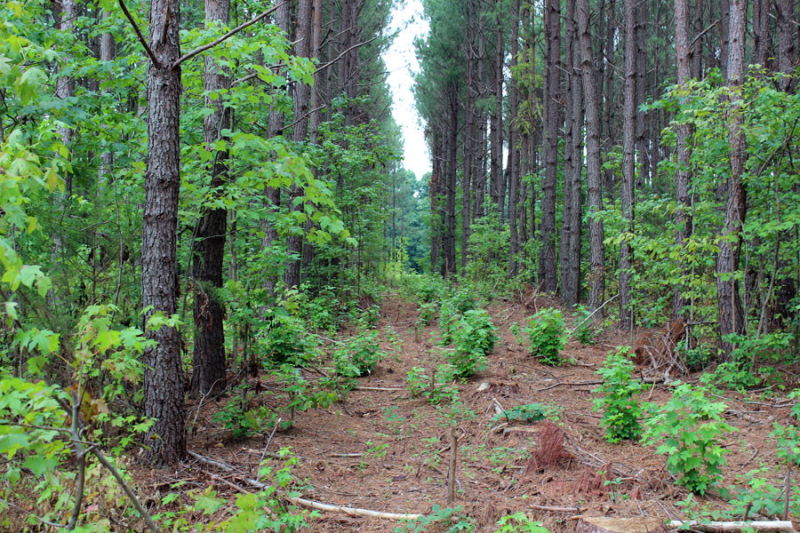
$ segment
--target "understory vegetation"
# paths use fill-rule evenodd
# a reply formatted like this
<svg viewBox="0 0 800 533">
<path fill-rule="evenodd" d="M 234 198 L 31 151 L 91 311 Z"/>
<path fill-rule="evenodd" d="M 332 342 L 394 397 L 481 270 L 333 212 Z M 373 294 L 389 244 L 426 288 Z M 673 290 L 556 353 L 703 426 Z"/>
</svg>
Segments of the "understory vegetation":
<svg viewBox="0 0 800 533">
<path fill-rule="evenodd" d="M 16 532 L 244 532 L 343 531 L 546 533 L 601 515 L 707 520 L 800 519 L 800 169 L 797 6 L 791 1 L 730 2 L 557 0 L 419 0 L 417 19 L 427 26 L 413 44 L 419 67 L 411 83 L 429 152 L 430 172 L 418 177 L 404 166 L 404 133 L 394 116 L 387 54 L 412 21 L 392 22 L 407 3 L 388 0 L 182 1 L 176 0 L 8 0 L 0 8 L 0 528 Z"/>
</svg>

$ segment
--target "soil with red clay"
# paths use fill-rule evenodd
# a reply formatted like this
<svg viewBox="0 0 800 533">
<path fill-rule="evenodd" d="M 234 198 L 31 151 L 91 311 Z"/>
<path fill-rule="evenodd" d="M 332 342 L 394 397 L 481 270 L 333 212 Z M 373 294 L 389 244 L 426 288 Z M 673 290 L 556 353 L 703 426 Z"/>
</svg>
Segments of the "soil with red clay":
<svg viewBox="0 0 800 533">
<path fill-rule="evenodd" d="M 521 511 L 554 531 L 573 531 L 579 514 L 625 517 L 653 516 L 665 519 L 685 518 L 677 503 L 689 495 L 665 469 L 665 458 L 654 453 L 655 449 L 629 442 L 613 445 L 605 441 L 599 414 L 591 411 L 599 380 L 596 372 L 611 349 L 632 343 L 631 335 L 607 330 L 590 347 L 571 341 L 561 355 L 574 363 L 559 367 L 544 366 L 528 355 L 508 329 L 513 322 L 521 323 L 537 309 L 556 305 L 542 296 L 525 305 L 510 301 L 493 304 L 489 309 L 501 338 L 489 360 L 489 367 L 459 386 L 461 400 L 474 416 L 461 415 L 457 425 L 458 448 L 456 505 L 461 505 L 477 526 L 476 531 L 494 532 L 497 519 L 507 513 Z M 402 344 L 369 377 L 359 379 L 358 388 L 347 395 L 346 402 L 296 414 L 293 428 L 274 435 L 269 452 L 289 446 L 300 460 L 291 472 L 306 483 L 302 496 L 319 502 L 393 513 L 430 513 L 433 506 L 447 507 L 450 424 L 445 409 L 430 405 L 425 399 L 410 397 L 406 387 L 406 373 L 414 366 L 434 367 L 431 357 L 437 336 L 435 325 L 415 331 L 417 305 L 390 295 L 382 303 L 380 327 L 385 336 L 390 326 Z M 191 459 L 167 477 L 156 471 L 136 472 L 137 479 L 148 478 L 144 486 L 165 495 L 177 479 L 190 480 L 181 490 L 211 486 L 233 503 L 238 486 L 252 490 L 243 479 L 256 471 L 268 434 L 237 442 L 211 418 L 227 399 L 189 411 L 196 428 L 188 448 L 204 457 L 234 466 L 237 474 Z M 766 400 L 725 392 L 726 422 L 739 430 L 724 438 L 728 465 L 723 469 L 726 482 L 762 464 L 779 465 L 773 440 L 769 436 L 774 421 L 789 424 L 791 402 L 778 399 Z M 547 469 L 525 468 L 537 447 L 537 426 L 490 420 L 499 410 L 536 402 L 560 407 L 557 424 L 565 434 L 565 447 L 573 457 Z M 399 525 L 389 520 L 348 516 L 338 512 L 323 512 L 310 523 L 312 532 L 388 532 Z M 662 404 L 672 395 L 668 386 L 661 383 L 645 391 L 645 399 Z M 726 508 L 722 497 L 713 493 L 698 500 L 715 508 Z M 264 404 L 274 407 L 267 376 L 260 382 Z M 558 512 L 537 507 L 577 508 Z M 321 378 L 311 370 L 305 375 L 309 380 Z M 683 377 L 683 381 L 696 382 L 698 374 Z M 784 480 L 772 479 L 778 487 Z"/>
</svg>

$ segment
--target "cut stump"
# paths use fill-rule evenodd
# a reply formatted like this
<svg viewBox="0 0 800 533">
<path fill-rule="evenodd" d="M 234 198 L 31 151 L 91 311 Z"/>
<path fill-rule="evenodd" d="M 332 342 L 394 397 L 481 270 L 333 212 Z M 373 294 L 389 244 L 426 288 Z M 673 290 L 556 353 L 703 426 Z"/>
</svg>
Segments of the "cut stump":
<svg viewBox="0 0 800 533">
<path fill-rule="evenodd" d="M 588 517 L 584 516 L 577 522 L 576 533 L 663 533 L 668 531 L 662 519 L 651 517 L 621 518 L 599 517 Z"/>
</svg>

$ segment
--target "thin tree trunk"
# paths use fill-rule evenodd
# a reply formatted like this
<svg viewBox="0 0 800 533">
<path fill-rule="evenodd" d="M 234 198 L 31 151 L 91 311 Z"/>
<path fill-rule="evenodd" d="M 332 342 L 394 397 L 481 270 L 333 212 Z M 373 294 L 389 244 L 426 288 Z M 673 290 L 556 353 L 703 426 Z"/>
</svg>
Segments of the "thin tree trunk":
<svg viewBox="0 0 800 533">
<path fill-rule="evenodd" d="M 797 59 L 795 16 L 795 0 L 778 0 L 777 5 L 778 49 L 778 71 L 785 74 L 791 74 L 795 68 Z M 790 77 L 781 78 L 780 84 L 781 90 L 788 92 L 793 91 L 796 82 Z"/>
<path fill-rule="evenodd" d="M 267 218 L 261 223 L 264 234 L 261 245 L 262 254 L 268 255 L 272 253 L 271 249 L 278 239 L 278 232 L 273 220 Z M 274 24 L 290 39 L 290 7 L 288 2 L 279 5 L 274 15 Z M 271 138 L 282 134 L 284 119 L 283 114 L 274 107 L 270 109 L 268 121 L 268 134 Z M 281 192 L 279 188 L 265 187 L 265 201 L 267 209 L 276 215 L 280 208 L 281 198 Z M 270 297 L 274 298 L 277 276 L 272 273 L 267 273 L 264 280 L 264 287 Z"/>
<path fill-rule="evenodd" d="M 456 254 L 456 237 L 455 233 L 456 223 L 456 198 L 457 174 L 458 128 L 459 106 L 455 87 L 450 87 L 450 121 L 448 133 L 449 137 L 447 155 L 448 159 L 447 163 L 446 220 L 445 259 L 445 276 L 457 273 Z"/>
<path fill-rule="evenodd" d="M 739 266 L 741 243 L 741 231 L 745 220 L 746 208 L 745 188 L 742 179 L 746 146 L 745 134 L 742 130 L 743 116 L 740 107 L 741 93 L 744 75 L 745 21 L 747 10 L 747 0 L 730 0 L 730 34 L 728 55 L 727 80 L 730 91 L 730 106 L 728 120 L 731 171 L 727 184 L 727 200 L 724 227 L 717 259 L 717 285 L 720 331 L 723 353 L 729 358 L 734 348 L 734 344 L 725 338 L 728 334 L 744 334 L 744 315 L 739 290 L 739 282 L 734 278 Z"/>
<path fill-rule="evenodd" d="M 545 176 L 543 189 L 541 236 L 541 244 L 539 262 L 539 281 L 544 291 L 550 293 L 555 293 L 557 289 L 556 246 L 556 222 L 555 218 L 556 190 L 558 167 L 558 132 L 564 122 L 561 110 L 561 59 L 560 18 L 561 12 L 559 0 L 547 0 L 545 17 L 546 39 L 546 68 L 545 103 L 546 115 L 545 138 Z"/>
<path fill-rule="evenodd" d="M 605 262 L 604 229 L 602 220 L 592 216 L 602 210 L 602 193 L 600 124 L 599 107 L 596 98 L 591 39 L 589 24 L 590 17 L 588 0 L 577 0 L 578 31 L 580 40 L 584 93 L 586 105 L 586 140 L 590 243 L 590 290 L 589 308 L 592 313 L 600 309 L 605 289 Z"/>
<path fill-rule="evenodd" d="M 630 242 L 633 236 L 634 212 L 635 148 L 635 130 L 636 108 L 635 102 L 636 90 L 636 35 L 635 0 L 625 0 L 625 76 L 624 99 L 623 142 L 622 213 L 624 221 L 624 234 L 620 247 L 620 274 L 619 278 L 620 310 L 620 328 L 628 330 L 634 326 L 631 291 L 632 247 Z"/>
<path fill-rule="evenodd" d="M 465 107 L 466 126 L 464 142 L 464 169 L 462 183 L 462 239 L 461 262 L 462 272 L 466 267 L 469 255 L 468 248 L 472 207 L 471 189 L 472 183 L 476 181 L 474 164 L 475 146 L 474 67 L 474 23 L 473 2 L 469 1 L 466 8 L 467 23 L 465 29 L 465 43 L 464 47 L 466 68 Z"/>
<path fill-rule="evenodd" d="M 675 214 L 677 230 L 677 246 L 683 249 L 692 233 L 692 216 L 689 198 L 689 177 L 690 163 L 688 145 L 688 141 L 691 135 L 691 126 L 687 124 L 678 125 L 676 146 L 678 167 L 676 177 L 676 194 L 677 208 Z M 688 83 L 690 76 L 690 62 L 691 56 L 689 48 L 688 31 L 688 10 L 686 0 L 675 0 L 675 39 L 677 64 L 678 86 L 684 86 Z M 684 285 L 680 284 L 675 287 L 672 312 L 673 320 L 683 314 L 684 309 L 687 304 L 687 300 L 683 295 Z M 681 271 L 685 278 L 690 273 L 684 264 Z M 684 257 L 684 253 L 680 253 L 680 257 Z"/>
<path fill-rule="evenodd" d="M 296 144 L 305 142 L 308 134 L 308 115 L 310 96 L 310 87 L 299 81 L 294 84 L 294 119 L 293 140 Z M 309 57 L 311 53 L 311 35 L 312 7 L 311 0 L 299 0 L 296 14 L 295 55 L 299 57 Z M 295 257 L 288 262 L 284 276 L 284 283 L 289 288 L 299 286 L 302 261 L 303 235 L 290 235 L 287 240 L 287 252 Z M 290 189 L 291 204 L 290 209 L 294 210 L 303 208 L 295 204 L 295 200 L 301 196 L 302 192 L 295 184 Z"/>
<path fill-rule="evenodd" d="M 205 209 L 197 225 L 192 250 L 192 276 L 195 282 L 194 309 L 195 338 L 193 357 L 193 371 L 190 388 L 193 393 L 207 394 L 213 391 L 223 391 L 226 387 L 226 360 L 223 323 L 225 311 L 218 294 L 223 284 L 223 269 L 227 215 L 227 210 L 222 208 Z M 221 138 L 221 132 L 231 128 L 230 110 L 224 106 L 221 97 L 214 101 L 206 95 L 205 106 L 214 112 L 204 118 L 204 139 L 207 150 L 213 151 L 213 143 Z M 214 92 L 225 94 L 230 90 L 231 82 L 228 71 L 214 61 L 213 56 L 207 55 L 205 59 L 204 91 L 207 95 Z M 228 151 L 216 151 L 210 167 L 211 178 L 210 195 L 219 199 L 226 180 Z M 205 0 L 206 25 L 218 22 L 227 26 L 230 19 L 230 0 Z"/>
<path fill-rule="evenodd" d="M 99 55 L 100 61 L 107 62 L 113 61 L 114 57 L 114 39 L 112 33 L 102 33 L 99 39 Z M 99 170 L 99 179 L 101 183 L 113 181 L 113 171 L 114 153 L 108 150 L 101 153 L 101 162 Z M 108 9 L 103 9 L 101 17 L 104 21 L 109 18 L 110 14 Z"/>
<path fill-rule="evenodd" d="M 142 257 L 142 300 L 145 324 L 157 312 L 168 318 L 177 313 L 177 228 L 180 182 L 180 101 L 182 89 L 180 68 L 173 69 L 172 65 L 180 56 L 180 0 L 152 0 L 150 7 L 150 47 L 160 64 L 149 63 L 147 75 L 147 102 L 148 148 L 146 162 Z M 144 440 L 148 446 L 145 457 L 155 464 L 175 464 L 183 458 L 186 450 L 185 415 L 181 361 L 181 340 L 176 328 L 165 326 L 147 332 L 148 339 L 156 341 L 156 346 L 147 348 L 143 353 L 145 417 L 155 421 Z"/>
<path fill-rule="evenodd" d="M 648 141 L 650 132 L 660 133 L 660 129 L 655 130 L 647 127 L 648 118 L 646 113 L 639 108 L 640 104 L 645 102 L 646 98 L 647 51 L 647 27 L 644 22 L 649 20 L 648 1 L 638 1 L 638 7 L 635 11 L 635 38 L 636 46 L 635 67 L 636 77 L 634 106 L 636 121 L 635 159 L 639 170 L 638 176 L 636 181 L 640 189 L 652 186 L 651 163 L 651 155 Z"/>
<path fill-rule="evenodd" d="M 691 77 L 700 80 L 703 76 L 703 44 L 706 37 L 700 37 L 689 51 L 691 62 Z M 704 0 L 696 0 L 692 3 L 694 12 L 693 23 L 693 32 L 698 38 L 704 29 Z M 688 29 L 687 31 L 687 44 L 688 42 Z"/>
<path fill-rule="evenodd" d="M 519 93 L 518 84 L 513 75 L 509 83 L 510 100 L 510 128 L 509 150 L 511 162 L 509 184 L 509 214 L 510 236 L 510 276 L 514 277 L 518 274 L 517 257 L 520 251 L 518 228 L 518 203 L 520 172 L 520 153 L 517 145 L 519 141 L 518 127 L 515 123 L 517 118 L 519 106 Z M 520 0 L 515 0 L 512 14 L 511 71 L 515 72 L 518 64 L 519 44 Z"/>
</svg>

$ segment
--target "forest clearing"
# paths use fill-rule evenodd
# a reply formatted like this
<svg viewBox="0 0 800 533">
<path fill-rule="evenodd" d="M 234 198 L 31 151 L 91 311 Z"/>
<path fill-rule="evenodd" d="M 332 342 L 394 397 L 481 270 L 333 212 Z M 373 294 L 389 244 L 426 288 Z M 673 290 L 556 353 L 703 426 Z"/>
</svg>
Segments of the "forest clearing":
<svg viewBox="0 0 800 533">
<path fill-rule="evenodd" d="M 787 0 L 5 0 L 0 12 L 0 532 L 342 532 L 629 533 L 669 531 L 795 532 L 800 529 L 800 210 L 800 1 Z"/>
</svg>

